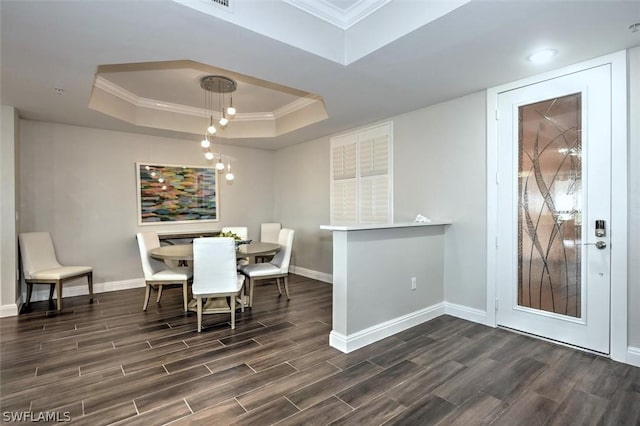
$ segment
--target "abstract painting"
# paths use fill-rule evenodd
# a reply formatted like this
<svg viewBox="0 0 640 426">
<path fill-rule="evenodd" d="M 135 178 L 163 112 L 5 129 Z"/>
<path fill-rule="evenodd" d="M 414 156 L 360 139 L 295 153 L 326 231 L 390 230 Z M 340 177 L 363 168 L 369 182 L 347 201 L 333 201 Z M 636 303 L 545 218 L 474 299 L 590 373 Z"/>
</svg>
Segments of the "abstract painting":
<svg viewBox="0 0 640 426">
<path fill-rule="evenodd" d="M 136 162 L 138 190 L 138 225 L 214 221 L 218 221 L 218 195 L 216 173 L 216 168 L 209 167 L 154 164 Z"/>
</svg>

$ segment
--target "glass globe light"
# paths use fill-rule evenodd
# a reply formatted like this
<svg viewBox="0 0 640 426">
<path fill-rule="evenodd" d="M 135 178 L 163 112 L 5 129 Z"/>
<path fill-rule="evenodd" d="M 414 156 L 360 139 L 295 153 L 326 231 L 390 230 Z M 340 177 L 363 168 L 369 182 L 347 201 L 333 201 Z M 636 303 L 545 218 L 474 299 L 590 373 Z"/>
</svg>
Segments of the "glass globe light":
<svg viewBox="0 0 640 426">
<path fill-rule="evenodd" d="M 206 159 L 208 160 L 212 160 L 214 158 L 214 154 L 213 153 L 209 151 L 204 154 Z"/>
<path fill-rule="evenodd" d="M 205 137 L 201 142 L 201 147 L 204 148 L 209 148 L 210 146 L 210 141 Z"/>
<path fill-rule="evenodd" d="M 232 172 L 228 172 L 225 176 L 226 180 L 229 181 L 233 181 L 234 179 L 234 174 Z"/>
<path fill-rule="evenodd" d="M 221 159 L 216 163 L 216 165 L 215 166 L 217 170 L 222 171 L 220 170 L 224 170 L 225 166 Z"/>
</svg>

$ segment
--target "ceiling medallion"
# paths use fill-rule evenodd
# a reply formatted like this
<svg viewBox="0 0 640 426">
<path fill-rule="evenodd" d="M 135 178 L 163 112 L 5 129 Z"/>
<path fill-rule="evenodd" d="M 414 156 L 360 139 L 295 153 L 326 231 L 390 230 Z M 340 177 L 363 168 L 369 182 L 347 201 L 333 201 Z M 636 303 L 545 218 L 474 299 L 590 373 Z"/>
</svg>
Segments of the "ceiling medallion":
<svg viewBox="0 0 640 426">
<path fill-rule="evenodd" d="M 231 93 L 237 90 L 237 85 L 235 81 L 227 77 L 221 76 L 212 75 L 210 76 L 206 76 L 201 79 L 200 85 L 204 90 L 216 93 Z"/>
</svg>

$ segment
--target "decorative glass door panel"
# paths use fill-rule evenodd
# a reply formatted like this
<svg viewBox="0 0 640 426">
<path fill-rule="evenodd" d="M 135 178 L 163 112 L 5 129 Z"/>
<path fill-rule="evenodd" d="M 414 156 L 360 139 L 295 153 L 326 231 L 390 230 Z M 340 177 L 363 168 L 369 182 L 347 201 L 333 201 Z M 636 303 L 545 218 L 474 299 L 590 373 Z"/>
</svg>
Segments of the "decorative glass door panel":
<svg viewBox="0 0 640 426">
<path fill-rule="evenodd" d="M 518 306 L 581 318 L 581 272 L 582 190 L 581 93 L 568 95 L 518 107 L 518 197 Z"/>
</svg>

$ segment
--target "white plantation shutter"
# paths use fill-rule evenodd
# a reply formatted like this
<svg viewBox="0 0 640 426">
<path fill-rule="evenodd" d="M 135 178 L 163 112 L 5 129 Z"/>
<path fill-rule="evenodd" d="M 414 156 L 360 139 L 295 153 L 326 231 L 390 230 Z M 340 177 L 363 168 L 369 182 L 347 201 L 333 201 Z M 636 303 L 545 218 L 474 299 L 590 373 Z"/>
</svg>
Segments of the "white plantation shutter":
<svg viewBox="0 0 640 426">
<path fill-rule="evenodd" d="M 344 137 L 332 141 L 331 152 L 331 174 L 332 178 L 331 189 L 331 223 L 355 223 L 357 219 L 357 181 L 356 177 L 357 161 L 357 138 Z"/>
<path fill-rule="evenodd" d="M 360 175 L 363 176 L 380 175 L 388 173 L 389 161 L 389 137 L 386 135 L 374 138 L 360 141 Z"/>
<path fill-rule="evenodd" d="M 332 215 L 332 223 L 355 223 L 357 219 L 356 193 L 356 188 L 357 188 L 355 179 L 342 181 L 336 181 L 333 187 L 332 204 L 333 208 Z"/>
<path fill-rule="evenodd" d="M 331 224 L 392 223 L 392 176 L 391 172 L 392 134 L 392 124 L 388 123 L 357 132 L 337 137 L 331 139 Z"/>
<path fill-rule="evenodd" d="M 354 178 L 356 177 L 356 144 L 355 141 L 352 143 L 348 143 L 334 147 L 332 151 L 333 171 L 333 179 L 336 180 Z"/>
<path fill-rule="evenodd" d="M 389 223 L 389 181 L 386 175 L 365 177 L 360 179 L 360 223 Z"/>
</svg>

